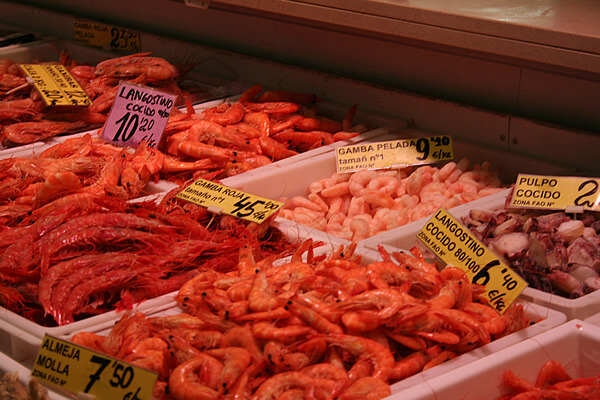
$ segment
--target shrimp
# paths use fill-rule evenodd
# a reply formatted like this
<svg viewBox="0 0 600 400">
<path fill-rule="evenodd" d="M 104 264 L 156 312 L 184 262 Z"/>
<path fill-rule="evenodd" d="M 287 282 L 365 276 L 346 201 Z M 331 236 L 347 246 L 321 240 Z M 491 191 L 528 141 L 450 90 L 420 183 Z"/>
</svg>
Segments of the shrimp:
<svg viewBox="0 0 600 400">
<path fill-rule="evenodd" d="M 285 341 L 289 341 L 293 340 L 299 336 L 303 336 L 314 333 L 316 332 L 312 327 L 301 325 L 291 325 L 284 327 L 278 327 L 267 321 L 257 321 L 252 326 L 252 331 L 255 336 L 260 339 L 271 339 Z"/>
<path fill-rule="evenodd" d="M 262 360 L 262 353 L 258 346 L 256 339 L 248 326 L 236 326 L 227 331 L 223 336 L 221 346 L 224 347 L 234 346 L 243 348 L 251 355 L 253 364 L 256 365 L 261 364 Z"/>
<path fill-rule="evenodd" d="M 381 208 L 392 208 L 394 205 L 394 200 L 391 196 L 381 192 L 373 190 L 368 189 L 364 191 L 361 197 L 366 203 L 374 207 Z"/>
<path fill-rule="evenodd" d="M 349 178 L 349 184 L 348 188 L 351 195 L 354 196 L 361 196 L 366 189 L 367 186 L 371 180 L 377 177 L 376 171 L 370 170 L 363 170 L 355 173 Z"/>
<path fill-rule="evenodd" d="M 389 349 L 375 341 L 358 336 L 332 333 L 323 336 L 328 343 L 335 346 L 340 347 L 356 357 L 363 357 L 369 360 L 372 364 L 374 368 L 372 376 L 379 379 L 386 380 L 390 377 L 395 362 L 392 354 Z"/>
<path fill-rule="evenodd" d="M 38 208 L 54 199 L 58 194 L 63 193 L 74 192 L 82 186 L 79 178 L 75 173 L 68 171 L 58 172 L 47 177 L 43 186 L 39 189 L 35 195 L 33 203 L 33 208 Z"/>
<path fill-rule="evenodd" d="M 6 143 L 27 144 L 47 139 L 61 134 L 74 132 L 83 128 L 88 124 L 81 122 L 43 121 L 39 122 L 21 122 L 6 126 L 2 132 L 2 141 Z"/>
<path fill-rule="evenodd" d="M 216 349 L 209 350 L 205 353 L 223 361 L 224 366 L 218 379 L 217 386 L 219 394 L 225 393 L 232 387 L 235 382 L 244 372 L 250 364 L 251 360 L 251 354 L 243 348 L 237 347 L 225 347 Z"/>
<path fill-rule="evenodd" d="M 298 154 L 298 152 L 289 149 L 283 144 L 276 140 L 275 140 L 268 136 L 262 136 L 258 138 L 258 139 L 262 152 L 266 155 L 270 157 L 275 161 L 291 157 Z"/>
<path fill-rule="evenodd" d="M 342 392 L 337 399 L 340 400 L 378 400 L 390 396 L 391 392 L 390 386 L 384 381 L 380 379 L 369 377 L 364 377 L 355 381 Z"/>
<path fill-rule="evenodd" d="M 276 400 L 280 394 L 290 389 L 297 388 L 305 390 L 310 385 L 313 383 L 314 379 L 302 373 L 293 371 L 279 373 L 273 376 L 268 379 L 260 385 L 252 397 L 252 400 Z"/>
<path fill-rule="evenodd" d="M 276 296 L 267 279 L 265 270 L 264 268 L 255 274 L 248 298 L 248 306 L 251 311 L 269 311 L 282 306 L 282 299 Z"/>
<path fill-rule="evenodd" d="M 375 191 L 380 192 L 386 195 L 391 196 L 397 192 L 401 185 L 400 181 L 396 178 L 392 176 L 386 175 L 379 175 L 367 183 L 366 189 Z"/>
<path fill-rule="evenodd" d="M 410 354 L 401 360 L 396 362 L 391 373 L 389 378 L 393 380 L 401 380 L 420 372 L 423 368 L 431 359 L 439 354 L 443 351 L 441 345 L 435 345 L 423 351 L 416 351 Z"/>
<path fill-rule="evenodd" d="M 171 373 L 169 380 L 169 391 L 177 400 L 216 400 L 220 397 L 216 388 L 224 368 L 220 362 L 208 354 L 201 353 L 194 357 L 178 365 Z"/>
<path fill-rule="evenodd" d="M 130 353 L 125 357 L 125 361 L 134 365 L 148 369 L 157 373 L 162 376 L 168 376 L 168 369 L 165 363 L 165 351 L 168 347 L 168 344 L 163 340 L 157 337 L 148 337 L 150 338 L 145 338 L 136 343 Z"/>
<path fill-rule="evenodd" d="M 424 166 L 419 168 L 409 176 L 406 180 L 406 190 L 409 195 L 418 195 L 424 187 L 433 181 L 433 168 L 428 166 Z"/>
<path fill-rule="evenodd" d="M 235 159 L 236 152 L 230 149 L 210 145 L 200 142 L 189 140 L 183 140 L 178 142 L 173 142 L 174 147 L 169 146 L 168 154 L 176 155 L 183 154 L 197 159 L 208 158 L 218 161 L 226 161 Z"/>
<path fill-rule="evenodd" d="M 343 333 L 343 332 L 340 326 L 331 322 L 319 313 L 312 309 L 290 300 L 286 303 L 285 309 L 290 311 L 299 317 L 318 332 L 323 333 Z"/>
<path fill-rule="evenodd" d="M 95 70 L 96 75 L 101 75 L 114 78 L 121 79 L 125 78 L 129 79 L 144 76 L 149 80 L 156 81 L 163 81 L 173 79 L 177 72 L 176 68 L 164 59 L 157 57 L 149 57 L 149 53 L 138 53 L 121 57 L 109 59 L 105 61 L 98 63 Z"/>
</svg>

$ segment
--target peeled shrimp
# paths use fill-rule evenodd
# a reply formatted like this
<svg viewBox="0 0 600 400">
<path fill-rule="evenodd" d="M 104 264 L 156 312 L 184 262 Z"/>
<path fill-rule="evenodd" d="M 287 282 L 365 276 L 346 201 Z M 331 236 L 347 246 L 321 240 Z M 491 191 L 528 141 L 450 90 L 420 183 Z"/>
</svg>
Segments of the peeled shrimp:
<svg viewBox="0 0 600 400">
<path fill-rule="evenodd" d="M 395 170 L 364 170 L 347 174 L 334 173 L 329 177 L 312 182 L 307 189 L 307 197 L 297 196 L 286 202 L 286 208 L 280 211 L 280 216 L 348 240 L 362 240 L 384 231 L 389 230 L 431 215 L 440 207 L 451 208 L 502 190 L 500 180 L 488 161 L 469 169 L 469 159 L 463 159 L 458 162 L 449 162 L 440 168 L 429 166 L 417 168 L 408 167 Z"/>
</svg>

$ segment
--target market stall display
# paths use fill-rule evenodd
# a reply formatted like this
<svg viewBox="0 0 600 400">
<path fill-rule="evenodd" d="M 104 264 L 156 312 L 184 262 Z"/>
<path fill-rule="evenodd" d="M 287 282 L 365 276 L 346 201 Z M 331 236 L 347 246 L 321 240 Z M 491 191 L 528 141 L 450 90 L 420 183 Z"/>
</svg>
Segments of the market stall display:
<svg viewBox="0 0 600 400">
<path fill-rule="evenodd" d="M 271 260 L 242 260 L 235 271 L 227 273 L 206 272 L 188 281 L 176 295 L 178 307 L 155 315 L 130 314 L 105 333 L 82 332 L 74 335 L 72 341 L 153 369 L 159 374 L 154 396 L 186 399 L 186 388 L 192 387 L 210 397 L 250 393 L 259 398 L 273 398 L 290 391 L 302 396 L 314 393 L 341 398 L 364 396 L 375 399 L 390 396 L 394 383 L 453 359 L 457 366 L 471 359 L 469 355 L 460 359 L 460 355 L 480 347 L 483 352 L 492 350 L 486 347 L 510 343 L 531 333 L 530 329 L 543 330 L 565 319 L 546 310 L 536 311 L 527 304 L 517 304 L 502 316 L 490 307 L 476 302 L 479 290 L 465 280 L 465 274 L 452 267 L 439 273 L 435 266 L 425 261 L 418 253 L 380 251 L 379 255 L 365 253 L 355 244 L 341 246 L 332 252 L 319 252 L 310 238 L 302 243 L 289 261 L 274 267 Z M 152 343 L 152 350 L 141 351 Z M 201 373 L 209 367 L 211 374 Z"/>
<path fill-rule="evenodd" d="M 439 99 L 426 99 L 332 76 L 297 70 L 243 57 L 210 53 L 206 60 L 218 62 L 218 73 L 262 84 L 237 86 L 241 95 L 198 106 L 179 78 L 196 67 L 146 53 L 64 62 L 95 101 L 89 108 L 51 109 L 40 106 L 38 97 L 9 59 L 0 63 L 5 70 L 0 89 L 13 97 L 0 102 L 1 138 L 6 149 L 0 150 L 0 321 L 0 351 L 32 369 L 44 333 L 76 342 L 157 372 L 156 398 L 188 398 L 190 388 L 208 398 L 276 398 L 446 398 L 471 395 L 454 371 L 473 376 L 475 362 L 539 337 L 565 320 L 598 312 L 596 214 L 572 222 L 562 215 L 536 216 L 527 222 L 499 210 L 516 174 L 525 166 L 539 173 L 571 173 L 560 163 L 529 157 L 517 148 L 519 132 L 509 117 L 449 105 L 431 106 Z M 482 287 L 470 283 L 463 272 L 451 266 L 443 269 L 413 246 L 419 226 L 441 205 L 485 233 L 502 231 L 508 235 L 487 242 L 504 261 L 526 252 L 522 232 L 510 231 L 517 226 L 546 226 L 549 220 L 561 222 L 554 232 L 531 233 L 526 246 L 537 262 L 555 267 L 565 257 L 570 271 L 551 271 L 550 281 L 574 299 L 528 287 L 502 316 L 484 301 Z M 412 125 L 437 126 L 437 132 L 467 130 L 455 160 L 444 164 L 342 174 L 334 173 L 335 148 L 346 144 L 394 139 L 415 134 L 394 117 L 394 128 L 353 121 L 363 99 L 373 109 L 410 116 Z M 156 149 L 143 142 L 135 149 L 115 146 L 100 139 L 103 129 L 80 133 L 104 123 L 120 81 L 172 90 L 181 98 Z M 244 222 L 172 197 L 198 177 L 287 203 L 280 213 L 261 225 Z M 152 37 L 143 48 L 172 56 L 181 50 L 170 41 Z M 316 93 L 342 100 L 335 114 L 322 113 L 323 100 Z M 504 375 L 516 383 L 532 378 L 514 368 L 516 376 Z M 439 110 L 449 111 L 451 123 L 436 123 Z M 210 98 L 221 89 L 193 87 Z M 182 55 L 202 47 L 184 42 Z M 575 345 L 565 342 L 557 346 L 572 354 Z M 287 87 L 309 89 L 311 93 L 283 90 Z M 498 379 L 499 395 L 506 395 L 505 385 Z M 9 366 L 11 360 L 0 359 L 0 366 Z M 586 360 L 576 367 L 586 371 Z M 463 116 L 475 117 L 465 125 Z"/>
<path fill-rule="evenodd" d="M 2 231 L 2 255 L 0 269 L 2 281 L 2 306 L 44 326 L 59 326 L 116 308 L 131 308 L 133 304 L 176 290 L 186 281 L 205 268 L 223 271 L 236 267 L 240 255 L 239 250 L 244 247 L 254 252 L 257 258 L 289 250 L 290 242 L 265 225 L 259 230 L 251 224 L 232 218 L 214 216 L 204 208 L 167 196 L 159 203 L 150 200 L 131 203 L 106 196 L 89 195 L 72 198 L 42 214 L 36 214 L 35 219 Z"/>
</svg>

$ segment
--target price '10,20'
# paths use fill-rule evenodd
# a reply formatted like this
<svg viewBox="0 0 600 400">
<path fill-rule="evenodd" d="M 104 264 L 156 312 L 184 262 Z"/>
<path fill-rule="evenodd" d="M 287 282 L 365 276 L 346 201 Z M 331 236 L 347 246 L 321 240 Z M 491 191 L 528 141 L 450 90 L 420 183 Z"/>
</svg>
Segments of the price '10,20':
<svg viewBox="0 0 600 400">
<path fill-rule="evenodd" d="M 119 141 L 119 140 L 124 142 L 130 140 L 134 136 L 137 131 L 143 132 L 150 131 L 154 126 L 154 120 L 143 117 L 142 116 L 141 120 L 138 114 L 132 114 L 131 112 L 127 112 L 119 119 L 114 122 L 118 125 L 118 129 L 112 141 Z"/>
</svg>

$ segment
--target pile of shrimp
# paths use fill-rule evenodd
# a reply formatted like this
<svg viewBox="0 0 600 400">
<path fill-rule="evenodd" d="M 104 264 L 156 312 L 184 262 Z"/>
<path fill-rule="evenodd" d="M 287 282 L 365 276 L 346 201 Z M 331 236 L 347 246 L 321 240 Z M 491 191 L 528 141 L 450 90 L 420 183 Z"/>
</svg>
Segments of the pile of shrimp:
<svg viewBox="0 0 600 400">
<path fill-rule="evenodd" d="M 352 125 L 352 119 L 357 109 L 356 105 L 352 106 L 341 122 L 317 115 L 318 111 L 311 105 L 318 100 L 314 94 L 271 90 L 263 91 L 262 85 L 254 85 L 241 94 L 238 101 L 224 103 L 197 113 L 189 106 L 187 112 L 178 112 L 171 115 L 163 134 L 164 141 L 157 147 L 168 155 L 178 158 L 181 162 L 179 172 L 166 173 L 163 178 L 179 183 L 192 179 L 220 179 L 247 171 L 336 141 L 349 139 L 368 129 L 362 125 Z"/>
<path fill-rule="evenodd" d="M 142 142 L 135 150 L 119 147 L 88 134 L 78 137 L 68 138 L 63 142 L 50 147 L 33 158 L 13 157 L 0 160 L 0 223 L 9 225 L 30 217 L 31 213 L 41 208 L 53 208 L 55 201 L 62 202 L 64 196 L 90 195 L 107 196 L 127 200 L 145 195 L 148 182 L 158 181 L 160 171 L 168 166 L 169 160 L 165 161 L 162 153 L 147 146 L 146 142 Z"/>
<path fill-rule="evenodd" d="M 246 223 L 233 217 L 213 215 L 203 208 L 178 199 L 172 194 L 165 197 L 160 203 L 153 201 L 128 202 L 104 196 L 78 196 L 65 199 L 60 206 L 32 216 L 36 220 L 26 220 L 17 226 L 4 228 L 0 233 L 0 294 L 1 305 L 43 326 L 63 325 L 114 309 L 127 309 L 144 300 L 177 290 L 188 280 L 203 270 L 229 271 L 237 267 L 239 249 L 245 246 L 261 255 L 286 254 L 286 248 L 292 245 L 279 231 L 264 224 Z"/>
<path fill-rule="evenodd" d="M 580 378 L 572 378 L 566 371 L 561 363 L 555 360 L 550 360 L 543 365 L 539 372 L 535 382 L 531 382 L 519 377 L 511 370 L 505 371 L 503 375 L 503 381 L 512 391 L 512 393 L 500 397 L 500 400 L 537 399 L 560 399 L 567 400 L 600 399 L 600 376 L 596 376 Z"/>
<path fill-rule="evenodd" d="M 273 257 L 258 259 L 249 248 L 244 250 L 237 269 L 231 272 L 205 271 L 183 285 L 176 298 L 182 313 L 162 316 L 146 316 L 140 313 L 124 316 L 106 336 L 85 332 L 76 334 L 71 340 L 155 371 L 159 376 L 154 392 L 156 398 L 186 400 L 202 393 L 202 399 L 303 399 L 307 398 L 378 399 L 391 395 L 391 384 L 529 325 L 522 304 L 514 304 L 501 316 L 491 307 L 482 303 L 482 288 L 471 284 L 462 270 L 450 266 L 439 272 L 435 265 L 427 262 L 416 248 L 409 252 L 388 252 L 380 247 L 381 262 L 362 263 L 355 244 L 339 248 L 329 254 L 315 255 L 315 244 L 309 239 L 300 244 L 287 262 L 274 266 Z"/>
<path fill-rule="evenodd" d="M 102 125 L 105 121 L 116 96 L 118 86 L 122 81 L 141 84 L 179 95 L 183 94 L 177 85 L 178 70 L 166 60 L 158 57 L 151 57 L 149 53 L 140 53 L 106 60 L 95 65 L 81 65 L 65 57 L 56 62 L 65 66 L 81 86 L 92 101 L 92 105 L 88 107 L 83 106 L 73 107 L 46 107 L 39 93 L 35 88 L 27 83 L 23 70 L 10 59 L 0 59 L 0 142 L 7 148 L 45 140 L 54 136 L 80 131 Z"/>
<path fill-rule="evenodd" d="M 279 215 L 284 218 L 324 231 L 347 240 L 359 241 L 385 231 L 401 226 L 432 214 L 440 207 L 451 208 L 494 193 L 503 190 L 500 179 L 487 161 L 469 170 L 469 160 L 464 158 L 457 163 L 451 161 L 440 168 L 428 166 L 380 170 L 364 170 L 352 173 L 333 174 L 329 177 L 311 183 L 307 189 L 308 195 L 281 199 L 285 204 Z"/>
</svg>

